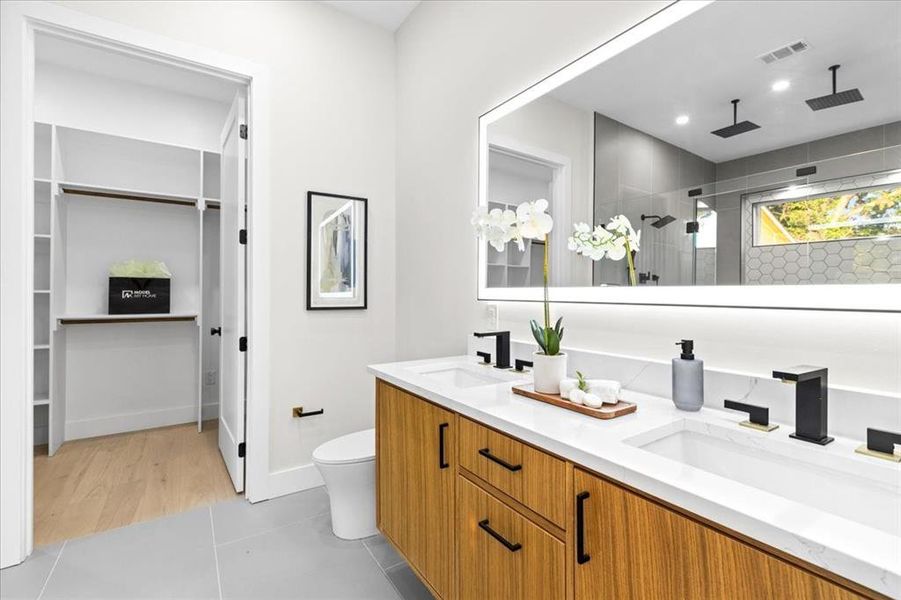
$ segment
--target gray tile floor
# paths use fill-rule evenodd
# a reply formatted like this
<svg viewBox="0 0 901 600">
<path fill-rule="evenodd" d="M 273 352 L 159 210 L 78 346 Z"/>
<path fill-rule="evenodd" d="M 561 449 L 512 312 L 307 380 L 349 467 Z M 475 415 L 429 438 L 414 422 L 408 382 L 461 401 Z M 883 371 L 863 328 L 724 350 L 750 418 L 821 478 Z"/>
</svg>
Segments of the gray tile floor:
<svg viewBox="0 0 901 600">
<path fill-rule="evenodd" d="M 0 599 L 157 599 L 180 598 L 213 599 L 249 598 L 260 599 L 313 599 L 430 600 L 431 596 L 404 561 L 380 535 L 360 541 L 345 541 L 332 536 L 328 511 L 328 500 L 323 487 L 252 505 L 240 499 L 37 549 L 23 564 L 0 571 Z"/>
</svg>

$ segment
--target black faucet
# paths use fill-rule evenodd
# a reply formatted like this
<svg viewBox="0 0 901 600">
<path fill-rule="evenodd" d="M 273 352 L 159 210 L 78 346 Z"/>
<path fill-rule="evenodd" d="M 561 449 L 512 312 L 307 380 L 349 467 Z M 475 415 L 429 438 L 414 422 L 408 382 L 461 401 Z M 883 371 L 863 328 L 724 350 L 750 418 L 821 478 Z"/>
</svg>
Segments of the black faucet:
<svg viewBox="0 0 901 600">
<path fill-rule="evenodd" d="M 828 368 L 800 365 L 783 370 L 773 370 L 773 377 L 796 385 L 796 412 L 795 416 L 796 430 L 790 437 L 801 440 L 822 445 L 832 442 L 833 438 L 827 435 L 828 383 Z"/>
<path fill-rule="evenodd" d="M 474 336 L 478 338 L 491 337 L 496 337 L 496 350 L 495 355 L 496 359 L 495 368 L 502 369 L 507 369 L 511 368 L 510 359 L 510 331 L 500 331 L 498 332 L 475 332 Z"/>
</svg>

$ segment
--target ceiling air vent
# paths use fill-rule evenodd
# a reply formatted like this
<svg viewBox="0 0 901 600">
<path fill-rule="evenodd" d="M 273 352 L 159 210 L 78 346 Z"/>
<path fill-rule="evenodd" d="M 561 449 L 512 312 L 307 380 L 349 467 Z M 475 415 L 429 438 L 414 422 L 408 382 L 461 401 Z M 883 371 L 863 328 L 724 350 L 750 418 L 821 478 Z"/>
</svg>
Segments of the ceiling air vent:
<svg viewBox="0 0 901 600">
<path fill-rule="evenodd" d="M 775 62 L 789 57 L 806 50 L 809 48 L 809 44 L 804 40 L 799 40 L 797 41 L 778 48 L 774 49 L 759 56 L 757 58 L 766 64 L 771 64 Z"/>
</svg>

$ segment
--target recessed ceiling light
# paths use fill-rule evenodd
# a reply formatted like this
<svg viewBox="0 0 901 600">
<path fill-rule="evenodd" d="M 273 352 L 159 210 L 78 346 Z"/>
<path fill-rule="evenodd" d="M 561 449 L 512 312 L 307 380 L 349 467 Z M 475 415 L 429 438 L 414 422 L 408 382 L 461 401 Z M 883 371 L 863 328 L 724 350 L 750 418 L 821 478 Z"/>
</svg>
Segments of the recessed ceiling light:
<svg viewBox="0 0 901 600">
<path fill-rule="evenodd" d="M 677 125 L 686 125 L 689 121 L 689 116 L 687 115 L 680 115 L 676 117 L 675 121 Z"/>
<path fill-rule="evenodd" d="M 772 84 L 772 90 L 775 92 L 781 92 L 787 90 L 790 86 L 790 81 L 786 80 L 778 80 Z"/>
</svg>

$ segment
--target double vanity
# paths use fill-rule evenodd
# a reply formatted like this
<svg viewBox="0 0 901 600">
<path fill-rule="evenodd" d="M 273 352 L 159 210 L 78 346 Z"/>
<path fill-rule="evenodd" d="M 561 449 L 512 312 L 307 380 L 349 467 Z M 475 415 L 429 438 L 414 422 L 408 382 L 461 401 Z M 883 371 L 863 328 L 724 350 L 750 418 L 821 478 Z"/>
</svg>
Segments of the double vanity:
<svg viewBox="0 0 901 600">
<path fill-rule="evenodd" d="M 676 410 L 670 400 L 624 389 L 623 399 L 638 404 L 638 412 L 605 422 L 512 394 L 512 384 L 531 382 L 530 373 L 496 369 L 467 356 L 371 366 L 376 379 L 377 525 L 436 597 L 441 599 L 534 598 L 881 598 L 901 595 L 901 471 L 898 464 L 854 454 L 858 443 L 840 436 L 823 447 L 791 439 L 791 425 L 768 432 L 738 426 L 744 415 L 710 408 L 692 414 Z"/>
</svg>

